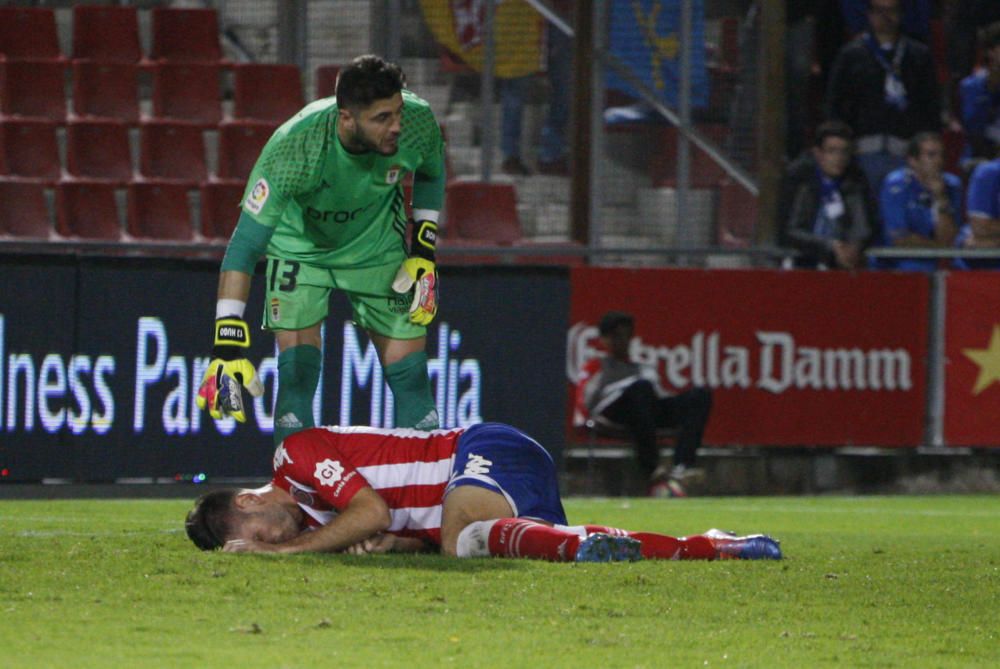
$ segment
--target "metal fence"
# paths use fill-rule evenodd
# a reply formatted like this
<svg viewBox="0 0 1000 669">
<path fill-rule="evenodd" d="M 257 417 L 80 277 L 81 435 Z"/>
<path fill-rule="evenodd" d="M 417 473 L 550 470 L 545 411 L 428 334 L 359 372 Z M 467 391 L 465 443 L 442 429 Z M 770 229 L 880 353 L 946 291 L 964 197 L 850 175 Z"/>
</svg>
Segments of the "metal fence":
<svg viewBox="0 0 1000 669">
<path fill-rule="evenodd" d="M 429 101 L 446 133 L 452 179 L 510 182 L 516 187 L 518 219 L 524 239 L 536 242 L 578 242 L 599 261 L 662 264 L 665 260 L 714 265 L 746 265 L 753 256 L 758 185 L 756 171 L 759 27 L 756 4 L 748 0 L 614 0 L 590 2 L 558 2 L 535 0 L 313 0 L 297 3 L 280 0 L 219 0 L 220 22 L 234 59 L 299 62 L 308 94 L 316 94 L 315 72 L 319 66 L 341 64 L 364 52 L 381 53 L 402 63 L 410 88 Z M 582 236 L 574 227 L 574 182 L 590 156 L 589 222 Z M 580 45 L 578 12 L 591 7 L 593 38 Z M 581 55 L 592 60 L 593 77 L 577 81 Z M 582 136 L 577 125 L 584 110 L 594 118 Z"/>
</svg>

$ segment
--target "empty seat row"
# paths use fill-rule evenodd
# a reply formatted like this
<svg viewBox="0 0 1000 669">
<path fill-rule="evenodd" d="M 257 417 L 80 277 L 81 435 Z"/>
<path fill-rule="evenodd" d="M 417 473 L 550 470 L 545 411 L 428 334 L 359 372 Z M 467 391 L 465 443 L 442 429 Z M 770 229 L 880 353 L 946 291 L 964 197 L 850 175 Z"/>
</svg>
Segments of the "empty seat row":
<svg viewBox="0 0 1000 669">
<path fill-rule="evenodd" d="M 115 242 L 129 239 L 150 240 L 191 241 L 197 238 L 188 197 L 188 185 L 169 182 L 155 181 L 128 184 L 125 190 L 127 211 L 124 231 L 120 223 L 118 199 L 119 188 L 109 182 L 80 180 L 55 184 L 55 224 L 53 228 L 47 191 L 52 187 L 36 181 L 27 181 L 0 177 L 0 199 L 5 205 L 0 208 L 0 234 L 25 239 L 50 239 L 54 236 Z M 200 205 L 200 236 L 206 238 L 225 238 L 230 235 L 238 218 L 243 184 L 231 182 L 210 182 L 199 185 Z"/>
<path fill-rule="evenodd" d="M 219 65 L 199 63 L 165 63 L 152 66 L 152 117 L 209 125 L 217 124 L 223 119 L 221 69 Z M 42 118 L 62 123 L 67 117 L 65 64 L 53 61 L 0 61 L 0 117 Z M 140 120 L 138 69 L 135 64 L 72 61 L 72 118 L 81 117 L 115 118 L 134 124 Z M 287 120 L 305 104 L 299 69 L 294 65 L 252 63 L 235 65 L 233 69 L 233 118 L 280 122 Z"/>
<path fill-rule="evenodd" d="M 224 62 L 219 37 L 218 15 L 215 9 L 159 7 L 151 9 L 151 48 L 148 58 L 144 59 L 140 44 L 138 11 L 134 6 L 74 5 L 72 12 L 72 58 L 131 63 L 146 61 L 203 62 Z M 4 6 L 0 8 L 0 54 L 7 60 L 61 60 L 65 58 L 60 49 L 54 10 L 36 7 Z"/>
<path fill-rule="evenodd" d="M 120 183 L 142 178 L 167 179 L 190 184 L 209 180 L 203 129 L 197 126 L 168 122 L 152 122 L 141 124 L 139 131 L 139 158 L 138 173 L 134 171 L 128 125 L 118 121 L 89 121 L 71 122 L 66 127 L 66 157 L 64 170 L 60 155 L 56 124 L 47 121 L 25 120 L 0 121 L 0 174 L 52 182 L 66 178 L 102 179 Z M 246 181 L 261 150 L 277 126 L 252 122 L 227 122 L 218 126 L 218 161 L 213 178 L 220 180 Z"/>
</svg>

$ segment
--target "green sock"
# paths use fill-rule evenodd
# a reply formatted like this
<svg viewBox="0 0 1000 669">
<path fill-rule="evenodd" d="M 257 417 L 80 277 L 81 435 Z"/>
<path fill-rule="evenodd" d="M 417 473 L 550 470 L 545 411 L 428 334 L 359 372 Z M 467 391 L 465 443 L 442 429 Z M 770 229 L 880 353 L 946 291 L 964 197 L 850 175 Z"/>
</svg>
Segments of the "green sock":
<svg viewBox="0 0 1000 669">
<path fill-rule="evenodd" d="M 274 414 L 274 427 L 273 438 L 276 445 L 291 434 L 314 426 L 312 403 L 322 367 L 322 354 L 317 347 L 310 345 L 299 345 L 282 351 L 278 357 L 278 391 Z"/>
<path fill-rule="evenodd" d="M 427 354 L 423 350 L 408 355 L 401 360 L 386 366 L 384 370 L 385 378 L 394 396 L 394 423 L 396 427 L 411 427 L 422 430 L 431 430 L 439 427 L 439 419 L 433 396 L 427 370 Z"/>
</svg>

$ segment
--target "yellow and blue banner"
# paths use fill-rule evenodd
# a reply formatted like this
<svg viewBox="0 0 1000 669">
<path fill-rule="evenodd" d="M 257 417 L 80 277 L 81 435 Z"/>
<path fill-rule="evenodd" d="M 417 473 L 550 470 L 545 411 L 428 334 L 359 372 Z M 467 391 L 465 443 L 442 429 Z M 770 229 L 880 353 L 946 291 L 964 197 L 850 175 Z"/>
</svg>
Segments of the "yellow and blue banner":
<svg viewBox="0 0 1000 669">
<path fill-rule="evenodd" d="M 635 77 L 652 90 L 661 101 L 671 106 L 677 106 L 681 69 L 681 20 L 682 2 L 678 0 L 612 0 L 609 26 L 609 50 L 630 69 Z M 709 81 L 706 68 L 704 6 L 703 0 L 692 0 L 691 79 L 691 104 L 695 107 L 707 106 L 709 94 Z M 638 90 L 609 67 L 606 76 L 606 86 L 639 98 Z"/>
</svg>

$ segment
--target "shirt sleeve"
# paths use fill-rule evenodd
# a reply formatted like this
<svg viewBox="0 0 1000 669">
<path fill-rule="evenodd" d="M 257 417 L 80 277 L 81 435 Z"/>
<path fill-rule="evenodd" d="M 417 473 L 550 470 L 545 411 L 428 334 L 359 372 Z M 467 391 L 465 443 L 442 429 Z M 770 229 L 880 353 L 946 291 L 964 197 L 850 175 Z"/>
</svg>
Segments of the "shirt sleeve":
<svg viewBox="0 0 1000 669">
<path fill-rule="evenodd" d="M 891 179 L 885 179 L 880 193 L 879 202 L 883 225 L 884 244 L 892 246 L 898 238 L 905 236 L 911 232 L 906 219 L 906 209 L 907 189 L 904 183 Z"/>
<path fill-rule="evenodd" d="M 287 438 L 279 448 L 284 450 L 283 458 L 275 457 L 275 480 L 284 477 L 314 490 L 317 496 L 339 511 L 345 510 L 353 497 L 362 489 L 368 487 L 368 483 L 336 446 L 336 437 L 330 434 L 329 439 L 322 429 L 301 431 Z"/>
<path fill-rule="evenodd" d="M 406 121 L 416 136 L 421 157 L 421 162 L 414 172 L 413 209 L 426 209 L 439 211 L 443 205 L 446 176 L 445 161 L 445 147 L 440 127 L 430 107 L 425 104 L 415 105 Z"/>
<path fill-rule="evenodd" d="M 243 211 L 260 224 L 273 228 L 278 224 L 285 209 L 295 196 L 315 190 L 320 182 L 322 165 L 328 143 L 327 123 L 320 122 L 308 127 L 280 130 L 266 144 L 249 177 L 242 203 Z"/>
<path fill-rule="evenodd" d="M 1000 218 L 1000 211 L 998 211 L 998 192 L 1000 192 L 1000 170 L 996 169 L 988 162 L 976 168 L 970 180 L 967 196 L 967 216 L 977 216 L 985 218 L 996 219 Z"/>
</svg>

